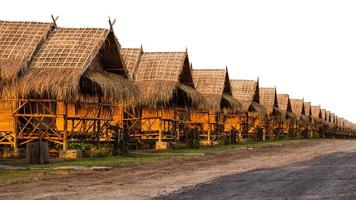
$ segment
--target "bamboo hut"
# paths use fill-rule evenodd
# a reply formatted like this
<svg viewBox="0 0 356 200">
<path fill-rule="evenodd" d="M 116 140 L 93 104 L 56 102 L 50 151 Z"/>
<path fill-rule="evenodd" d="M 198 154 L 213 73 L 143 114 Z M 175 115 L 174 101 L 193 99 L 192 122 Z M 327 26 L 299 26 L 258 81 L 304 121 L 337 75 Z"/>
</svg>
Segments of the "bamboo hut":
<svg viewBox="0 0 356 200">
<path fill-rule="evenodd" d="M 219 138 L 225 137 L 225 139 L 230 138 L 231 131 L 239 129 L 240 119 L 238 115 L 242 108 L 240 103 L 232 97 L 232 91 L 228 72 L 227 68 L 223 69 L 193 69 L 193 79 L 197 90 L 202 94 L 203 94 L 207 101 L 207 109 L 192 113 L 190 123 L 197 127 L 197 123 L 201 128 L 201 144 L 206 145 L 211 145 L 211 143 L 219 140 Z"/>
<path fill-rule="evenodd" d="M 112 30 L 112 29 L 78 28 L 62 28 L 47 24 L 44 29 L 49 31 L 43 34 L 39 44 L 35 48 L 26 65 L 22 65 L 22 75 L 17 77 L 10 90 L 3 90 L 2 95 L 8 98 L 15 97 L 13 101 L 16 105 L 13 115 L 14 126 L 13 131 L 21 145 L 36 140 L 45 140 L 63 145 L 63 149 L 67 150 L 67 140 L 77 141 L 81 139 L 100 139 L 108 128 L 113 116 L 113 103 L 135 99 L 135 86 L 127 78 L 127 72 L 119 54 L 120 46 Z M 27 36 L 20 41 L 26 40 Z M 31 26 L 31 22 L 26 24 Z M 24 28 L 21 32 L 26 32 Z M 5 70 L 1 72 L 7 73 Z"/>
<path fill-rule="evenodd" d="M 280 130 L 276 133 L 281 134 L 280 136 L 288 136 L 293 129 L 293 126 L 296 119 L 296 117 L 293 113 L 291 104 L 290 99 L 288 94 L 278 94 L 277 96 L 278 106 L 281 112 L 281 118 L 278 123 L 280 124 L 278 126 Z"/>
<path fill-rule="evenodd" d="M 305 117 L 305 113 L 304 100 L 302 99 L 291 99 L 291 103 L 293 112 L 296 116 L 296 120 L 294 126 L 294 136 L 298 137 L 300 135 L 306 138 L 307 136 L 307 131 L 306 133 L 307 128 L 308 118 Z"/>
<path fill-rule="evenodd" d="M 195 88 L 191 69 L 187 52 L 145 52 L 139 49 L 123 49 L 121 52 L 128 67 L 131 78 L 135 83 L 139 90 L 139 99 L 140 107 L 134 112 L 129 113 L 128 117 L 124 116 L 124 120 L 129 124 L 128 131 L 132 139 L 139 141 L 148 139 L 156 141 L 156 149 L 165 149 L 169 147 L 170 142 L 178 141 L 182 138 L 186 137 L 187 128 L 187 124 L 189 120 L 189 111 L 205 106 L 206 101 L 203 95 L 198 92 Z"/>
<path fill-rule="evenodd" d="M 268 116 L 268 120 L 265 122 L 264 127 L 264 133 L 263 135 L 267 134 L 268 138 L 271 139 L 277 135 L 278 129 L 278 121 L 280 121 L 282 114 L 278 107 L 278 103 L 277 94 L 276 88 L 260 88 L 259 92 L 261 105 L 265 107 L 267 111 Z"/>
<path fill-rule="evenodd" d="M 17 108 L 17 103 L 13 100 L 16 98 L 15 94 L 8 94 L 13 86 L 16 80 L 27 71 L 29 63 L 30 63 L 36 51 L 48 37 L 48 35 L 54 27 L 54 23 L 24 22 L 0 21 L 0 73 L 1 87 L 0 89 L 2 96 L 0 103 L 0 144 L 5 145 L 12 145 L 16 150 L 17 146 L 16 121 L 13 116 L 13 115 Z"/>
<path fill-rule="evenodd" d="M 241 125 L 238 138 L 240 140 L 244 138 L 248 138 L 252 137 L 255 138 L 259 130 L 263 128 L 263 123 L 267 118 L 267 112 L 265 108 L 260 104 L 259 87 L 259 80 L 256 81 L 252 80 L 231 80 L 233 98 L 237 99 L 242 105 Z"/>
</svg>

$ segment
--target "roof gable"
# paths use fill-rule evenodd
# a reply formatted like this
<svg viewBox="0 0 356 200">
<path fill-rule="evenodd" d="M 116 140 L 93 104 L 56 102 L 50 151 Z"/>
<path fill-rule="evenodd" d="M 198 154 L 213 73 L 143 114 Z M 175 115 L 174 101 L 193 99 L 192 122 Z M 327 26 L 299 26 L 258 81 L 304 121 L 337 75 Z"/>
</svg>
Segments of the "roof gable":
<svg viewBox="0 0 356 200">
<path fill-rule="evenodd" d="M 207 100 L 208 105 L 212 110 L 219 111 L 222 109 L 230 109 L 234 111 L 241 111 L 241 104 L 237 100 L 232 97 L 231 87 L 228 73 L 227 68 L 223 69 L 193 69 L 193 75 L 194 83 L 197 90 L 204 95 Z"/>
<path fill-rule="evenodd" d="M 127 76 L 126 69 L 119 52 L 120 46 L 113 32 L 107 29 L 89 28 L 57 28 L 44 43 L 41 47 L 31 63 L 28 71 L 19 81 L 19 90 L 20 96 L 26 97 L 32 95 L 38 97 L 67 99 L 76 101 L 82 95 L 86 95 L 87 97 L 100 98 L 104 100 L 120 101 L 132 98 L 136 94 L 134 85 L 125 79 Z"/>
<path fill-rule="evenodd" d="M 277 97 L 279 110 L 280 108 L 283 112 L 284 111 L 292 112 L 292 109 L 290 99 L 288 94 L 278 94 Z"/>
<path fill-rule="evenodd" d="M 261 105 L 265 107 L 266 108 L 269 115 L 273 114 L 273 113 L 275 110 L 275 108 L 278 108 L 278 102 L 277 97 L 276 88 L 260 88 L 259 91 L 260 101 Z"/>
<path fill-rule="evenodd" d="M 232 94 L 234 98 L 242 102 L 247 102 L 251 103 L 254 102 L 260 103 L 258 81 L 250 80 L 232 80 L 230 81 L 232 89 Z"/>
<path fill-rule="evenodd" d="M 32 59 L 35 52 L 41 45 L 54 27 L 52 23 L 30 22 L 20 22 L 4 21 L 0 21 L 0 63 L 1 79 L 7 81 L 16 79 L 19 75 L 27 70 L 28 64 Z"/>
<path fill-rule="evenodd" d="M 312 116 L 311 111 L 311 102 L 304 102 L 305 115 L 309 117 Z"/>
<path fill-rule="evenodd" d="M 302 99 L 291 99 L 291 104 L 293 113 L 298 116 L 306 114 L 305 113 L 304 104 L 304 100 Z"/>
<path fill-rule="evenodd" d="M 143 52 L 142 48 L 122 48 L 121 51 L 120 51 L 127 68 L 129 76 L 129 78 L 134 79 L 134 74 L 136 74 L 136 71 L 142 55 L 143 53 Z"/>
<path fill-rule="evenodd" d="M 186 52 L 144 52 L 141 57 L 135 76 L 135 81 L 155 80 L 159 80 L 172 81 L 179 82 L 179 80 L 187 59 L 188 59 Z M 189 62 L 188 62 L 186 67 L 190 68 L 189 67 Z"/>
<path fill-rule="evenodd" d="M 313 117 L 317 118 L 321 118 L 321 111 L 320 106 L 313 106 L 312 104 L 311 108 L 311 112 Z"/>
</svg>

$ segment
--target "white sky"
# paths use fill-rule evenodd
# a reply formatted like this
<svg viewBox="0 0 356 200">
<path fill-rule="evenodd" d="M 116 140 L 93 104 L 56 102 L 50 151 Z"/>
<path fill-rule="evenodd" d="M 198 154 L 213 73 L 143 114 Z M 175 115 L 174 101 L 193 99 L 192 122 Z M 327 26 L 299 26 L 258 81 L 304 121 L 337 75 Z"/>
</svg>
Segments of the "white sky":
<svg viewBox="0 0 356 200">
<path fill-rule="evenodd" d="M 287 93 L 296 98 L 304 98 L 316 105 L 320 105 L 356 123 L 356 110 L 355 106 L 356 94 L 354 87 L 356 83 L 355 75 L 356 59 L 356 1 L 336 0 L 239 0 L 218 0 L 214 1 L 200 0 L 125 0 L 99 1 L 59 0 L 55 1 L 47 0 L 40 1 L 36 0 L 10 0 L 2 2 L 0 9 L 0 20 L 23 20 L 50 21 L 50 14 L 60 15 L 58 22 L 58 26 L 93 27 L 108 27 L 107 16 L 118 19 L 114 29 L 119 40 L 123 47 L 139 47 L 142 43 L 145 51 L 185 50 L 187 46 L 190 60 L 195 68 L 214 68 L 228 66 L 231 79 L 255 79 L 260 76 L 261 86 L 272 87 L 277 86 L 278 93 Z"/>
</svg>

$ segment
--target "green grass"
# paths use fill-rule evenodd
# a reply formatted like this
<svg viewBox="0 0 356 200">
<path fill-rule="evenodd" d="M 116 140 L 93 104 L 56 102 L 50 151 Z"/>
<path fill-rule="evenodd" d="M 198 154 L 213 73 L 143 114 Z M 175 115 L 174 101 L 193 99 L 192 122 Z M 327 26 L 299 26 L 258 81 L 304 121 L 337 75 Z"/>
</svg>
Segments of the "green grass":
<svg viewBox="0 0 356 200">
<path fill-rule="evenodd" d="M 172 159 L 185 159 L 190 157 L 195 154 L 218 154 L 238 149 L 251 148 L 268 148 L 274 146 L 278 146 L 287 143 L 297 142 L 300 140 L 275 140 L 277 141 L 261 142 L 252 142 L 244 144 L 219 145 L 214 147 L 201 147 L 197 149 L 173 149 L 162 151 L 149 150 L 132 152 L 126 156 L 117 156 L 100 158 L 82 159 L 71 161 L 65 161 L 57 160 L 53 161 L 49 164 L 39 165 L 26 165 L 24 160 L 14 160 L 12 164 L 11 161 L 1 162 L 0 163 L 26 167 L 26 169 L 22 170 L 0 169 L 0 186 L 35 180 L 54 177 L 69 174 L 80 173 L 79 171 L 69 170 L 56 170 L 57 167 L 70 166 L 82 166 L 86 167 L 97 166 L 103 166 L 117 168 L 150 163 L 154 163 Z"/>
</svg>

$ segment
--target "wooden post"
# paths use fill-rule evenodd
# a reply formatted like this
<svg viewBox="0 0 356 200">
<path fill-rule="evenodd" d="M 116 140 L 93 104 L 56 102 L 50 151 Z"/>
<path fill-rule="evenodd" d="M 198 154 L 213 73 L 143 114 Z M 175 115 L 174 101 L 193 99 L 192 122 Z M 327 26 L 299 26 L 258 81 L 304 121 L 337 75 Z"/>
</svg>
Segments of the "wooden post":
<svg viewBox="0 0 356 200">
<path fill-rule="evenodd" d="M 266 139 L 266 132 L 268 131 L 269 127 L 269 122 L 267 119 L 265 128 L 262 129 L 262 141 L 265 141 Z"/>
<path fill-rule="evenodd" d="M 68 147 L 67 144 L 68 146 L 67 141 L 67 137 L 68 121 L 68 105 L 66 101 L 63 101 L 64 111 L 64 126 L 63 141 L 63 151 L 66 152 Z"/>
<path fill-rule="evenodd" d="M 243 116 L 239 115 L 239 122 L 238 122 L 240 125 L 240 130 L 238 132 L 238 141 L 239 143 L 242 142 L 242 125 L 241 127 L 242 121 L 242 117 Z"/>
<path fill-rule="evenodd" d="M 175 141 L 178 142 L 180 138 L 180 135 L 178 125 L 179 121 L 177 124 L 178 119 L 177 121 L 178 116 L 176 108 L 174 108 L 174 120 L 172 124 L 174 126 L 175 134 Z"/>
<path fill-rule="evenodd" d="M 18 148 L 18 143 L 17 138 L 18 140 L 17 128 L 17 124 L 18 116 L 17 118 L 14 114 L 13 118 L 13 144 L 14 151 L 16 151 Z M 15 101 L 13 101 L 12 107 L 16 109 L 14 110 L 17 110 L 16 104 L 17 105 Z M 15 114 L 17 113 L 13 113 Z"/>
<path fill-rule="evenodd" d="M 207 138 L 208 136 L 207 141 L 210 146 L 211 138 L 211 130 L 210 115 L 210 110 L 208 113 L 208 131 L 207 135 L 208 133 Z"/>
<path fill-rule="evenodd" d="M 162 142 L 162 123 L 163 125 L 162 121 L 163 123 L 162 116 L 162 108 L 160 108 L 159 111 L 159 133 L 158 142 Z"/>
<path fill-rule="evenodd" d="M 249 121 L 248 112 L 246 112 L 245 115 L 245 126 L 243 132 L 244 130 L 244 134 L 246 134 L 248 139 L 249 137 Z"/>
</svg>

